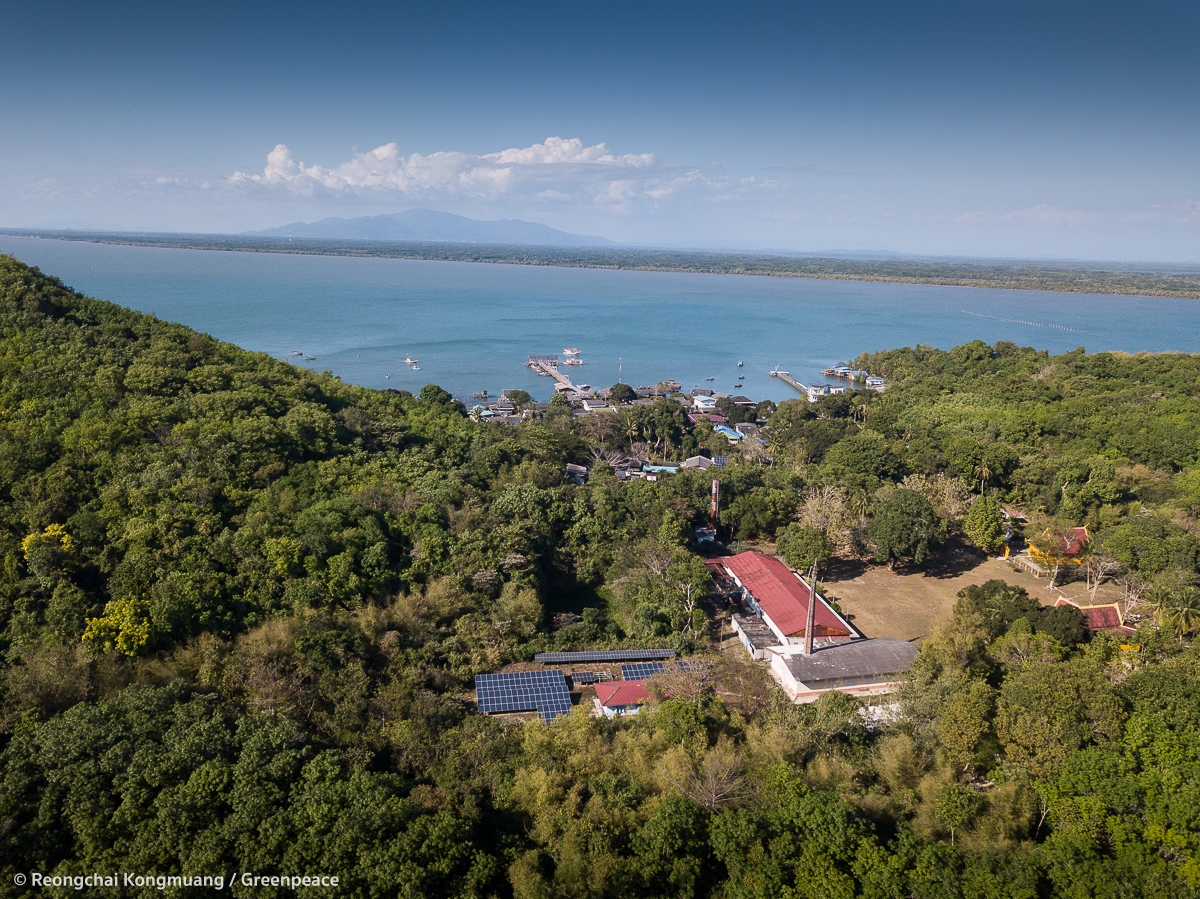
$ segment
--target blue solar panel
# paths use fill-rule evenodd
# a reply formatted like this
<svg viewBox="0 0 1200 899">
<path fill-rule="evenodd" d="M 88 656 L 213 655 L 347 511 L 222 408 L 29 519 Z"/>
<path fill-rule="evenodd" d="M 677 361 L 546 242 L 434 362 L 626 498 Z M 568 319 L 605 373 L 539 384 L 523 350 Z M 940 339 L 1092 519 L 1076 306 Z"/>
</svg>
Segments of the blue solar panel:
<svg viewBox="0 0 1200 899">
<path fill-rule="evenodd" d="M 662 661 L 653 662 L 626 664 L 621 665 L 622 678 L 625 680 L 641 680 L 649 678 L 662 671 L 665 665 Z"/>
<path fill-rule="evenodd" d="M 643 680 L 655 676 L 666 668 L 667 663 L 660 661 L 652 662 L 627 664 L 621 665 L 622 679 L 627 680 Z M 680 661 L 672 664 L 685 671 L 692 670 L 688 662 Z"/>
<path fill-rule="evenodd" d="M 571 709 L 571 700 L 563 670 L 542 670 L 540 671 L 477 675 L 475 679 L 478 709 L 487 714 L 535 710 L 544 721 L 548 722 L 561 715 L 569 713 Z"/>
<path fill-rule="evenodd" d="M 719 470 L 724 470 L 728 463 L 728 455 L 715 455 L 713 459 L 714 466 Z"/>
<path fill-rule="evenodd" d="M 628 649 L 624 650 L 606 650 L 567 652 L 551 652 L 535 654 L 534 661 L 545 664 L 566 664 L 635 661 L 644 661 L 668 659 L 675 657 L 675 651 L 668 649 Z"/>
<path fill-rule="evenodd" d="M 570 674 L 570 679 L 574 685 L 587 685 L 594 684 L 611 680 L 611 676 L 606 672 L 581 671 L 577 671 Z"/>
</svg>

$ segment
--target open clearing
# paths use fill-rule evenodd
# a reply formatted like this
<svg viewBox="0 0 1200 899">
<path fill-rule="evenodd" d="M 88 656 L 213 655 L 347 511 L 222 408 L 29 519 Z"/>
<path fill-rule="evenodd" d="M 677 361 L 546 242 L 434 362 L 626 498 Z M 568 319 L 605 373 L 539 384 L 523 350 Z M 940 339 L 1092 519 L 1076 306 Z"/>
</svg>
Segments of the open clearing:
<svg viewBox="0 0 1200 899">
<path fill-rule="evenodd" d="M 834 560 L 822 581 L 826 586 L 828 598 L 838 603 L 853 625 L 868 637 L 893 637 L 912 641 L 928 636 L 939 622 L 950 615 L 958 592 L 965 586 L 997 579 L 1025 588 L 1031 596 L 1044 604 L 1050 604 L 1064 596 L 1080 604 L 1089 604 L 1082 579 L 1052 590 L 1048 588 L 1046 579 L 1038 579 L 994 557 L 985 557 L 969 548 L 949 548 L 942 558 L 928 563 L 924 569 L 915 571 L 893 571 L 883 565 Z M 1106 583 L 1096 598 L 1097 603 L 1115 601 L 1120 592 L 1115 586 Z"/>
</svg>

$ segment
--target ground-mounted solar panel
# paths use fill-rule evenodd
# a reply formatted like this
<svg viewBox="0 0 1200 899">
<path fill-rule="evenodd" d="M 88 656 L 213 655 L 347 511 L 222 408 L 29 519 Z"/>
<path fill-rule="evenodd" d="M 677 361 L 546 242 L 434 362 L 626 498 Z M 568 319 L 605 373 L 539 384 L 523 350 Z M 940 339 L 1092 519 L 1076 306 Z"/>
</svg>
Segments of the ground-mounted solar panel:
<svg viewBox="0 0 1200 899">
<path fill-rule="evenodd" d="M 548 722 L 561 715 L 569 713 L 571 709 L 571 699 L 563 671 L 558 669 L 522 672 L 476 675 L 477 704 L 480 711 L 487 714 L 526 711 L 536 711 L 543 720 Z"/>
<path fill-rule="evenodd" d="M 627 680 L 643 680 L 653 677 L 661 672 L 667 667 L 668 663 L 660 661 L 642 662 L 621 665 L 622 679 Z M 685 661 L 677 661 L 670 664 L 684 671 L 691 671 L 691 665 Z"/>
<path fill-rule="evenodd" d="M 582 671 L 571 672 L 570 678 L 572 683 L 577 686 L 597 684 L 602 682 L 611 681 L 611 676 L 606 672 Z"/>
<path fill-rule="evenodd" d="M 627 649 L 625 650 L 605 650 L 566 652 L 551 652 L 535 654 L 534 659 L 537 663 L 550 664 L 610 663 L 661 660 L 674 658 L 675 652 L 669 649 Z"/>
<path fill-rule="evenodd" d="M 621 665 L 622 678 L 625 680 L 642 680 L 650 678 L 662 671 L 665 667 L 665 663 L 661 661 L 643 662 Z"/>
</svg>

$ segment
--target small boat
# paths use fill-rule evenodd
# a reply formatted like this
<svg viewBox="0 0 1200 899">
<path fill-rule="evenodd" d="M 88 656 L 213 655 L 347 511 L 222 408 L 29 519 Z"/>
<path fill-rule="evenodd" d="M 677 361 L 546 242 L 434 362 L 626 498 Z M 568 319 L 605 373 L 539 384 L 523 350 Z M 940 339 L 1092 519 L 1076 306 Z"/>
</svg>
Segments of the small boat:
<svg viewBox="0 0 1200 899">
<path fill-rule="evenodd" d="M 299 356 L 303 355 L 302 351 L 294 351 L 289 354 L 289 356 L 295 357 L 293 356 Z"/>
<path fill-rule="evenodd" d="M 708 377 L 704 380 L 708 381 L 712 381 L 715 380 L 715 377 Z"/>
<path fill-rule="evenodd" d="M 584 365 L 583 360 L 576 358 L 568 358 L 563 361 L 563 365 L 574 366 L 580 366 Z"/>
<path fill-rule="evenodd" d="M 580 355 L 581 350 L 577 347 L 565 347 L 562 352 L 564 356 L 576 356 Z"/>
<path fill-rule="evenodd" d="M 739 368 L 743 366 L 743 361 L 741 360 L 739 360 L 737 364 Z"/>
<path fill-rule="evenodd" d="M 410 367 L 414 371 L 419 371 L 421 370 L 419 366 L 415 364 L 414 364 Z"/>
<path fill-rule="evenodd" d="M 419 360 L 413 358 L 409 355 L 406 354 L 405 364 L 412 365 L 418 364 Z"/>
<path fill-rule="evenodd" d="M 303 358 L 307 361 L 315 361 L 315 357 L 305 355 Z"/>
<path fill-rule="evenodd" d="M 390 379 L 390 374 L 385 374 L 385 379 Z"/>
</svg>

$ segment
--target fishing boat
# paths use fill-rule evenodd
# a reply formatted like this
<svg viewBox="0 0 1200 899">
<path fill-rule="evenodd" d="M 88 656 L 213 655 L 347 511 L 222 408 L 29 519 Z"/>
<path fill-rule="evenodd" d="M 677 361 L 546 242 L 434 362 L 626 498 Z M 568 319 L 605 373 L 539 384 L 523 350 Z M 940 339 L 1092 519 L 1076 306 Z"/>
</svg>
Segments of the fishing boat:
<svg viewBox="0 0 1200 899">
<path fill-rule="evenodd" d="M 709 381 L 713 381 L 715 380 L 715 376 L 713 377 L 708 377 L 704 380 Z"/>
<path fill-rule="evenodd" d="M 411 355 L 406 354 L 405 364 L 411 365 L 415 365 L 420 361 L 411 357 Z"/>
<path fill-rule="evenodd" d="M 414 364 L 410 366 L 413 371 L 419 371 L 421 370 L 419 366 L 420 365 Z"/>
<path fill-rule="evenodd" d="M 294 357 L 303 355 L 302 351 L 293 351 L 288 355 Z"/>
<path fill-rule="evenodd" d="M 305 355 L 303 358 L 307 361 L 315 361 L 315 357 Z"/>
<path fill-rule="evenodd" d="M 743 362 L 742 360 L 739 360 L 737 364 L 739 366 L 737 367 L 742 367 L 744 363 Z"/>
<path fill-rule="evenodd" d="M 562 354 L 565 356 L 576 356 L 580 355 L 581 350 L 577 347 L 567 347 L 562 350 Z"/>
<path fill-rule="evenodd" d="M 583 360 L 575 357 L 565 358 L 562 364 L 570 366 L 580 366 L 584 365 Z"/>
</svg>

